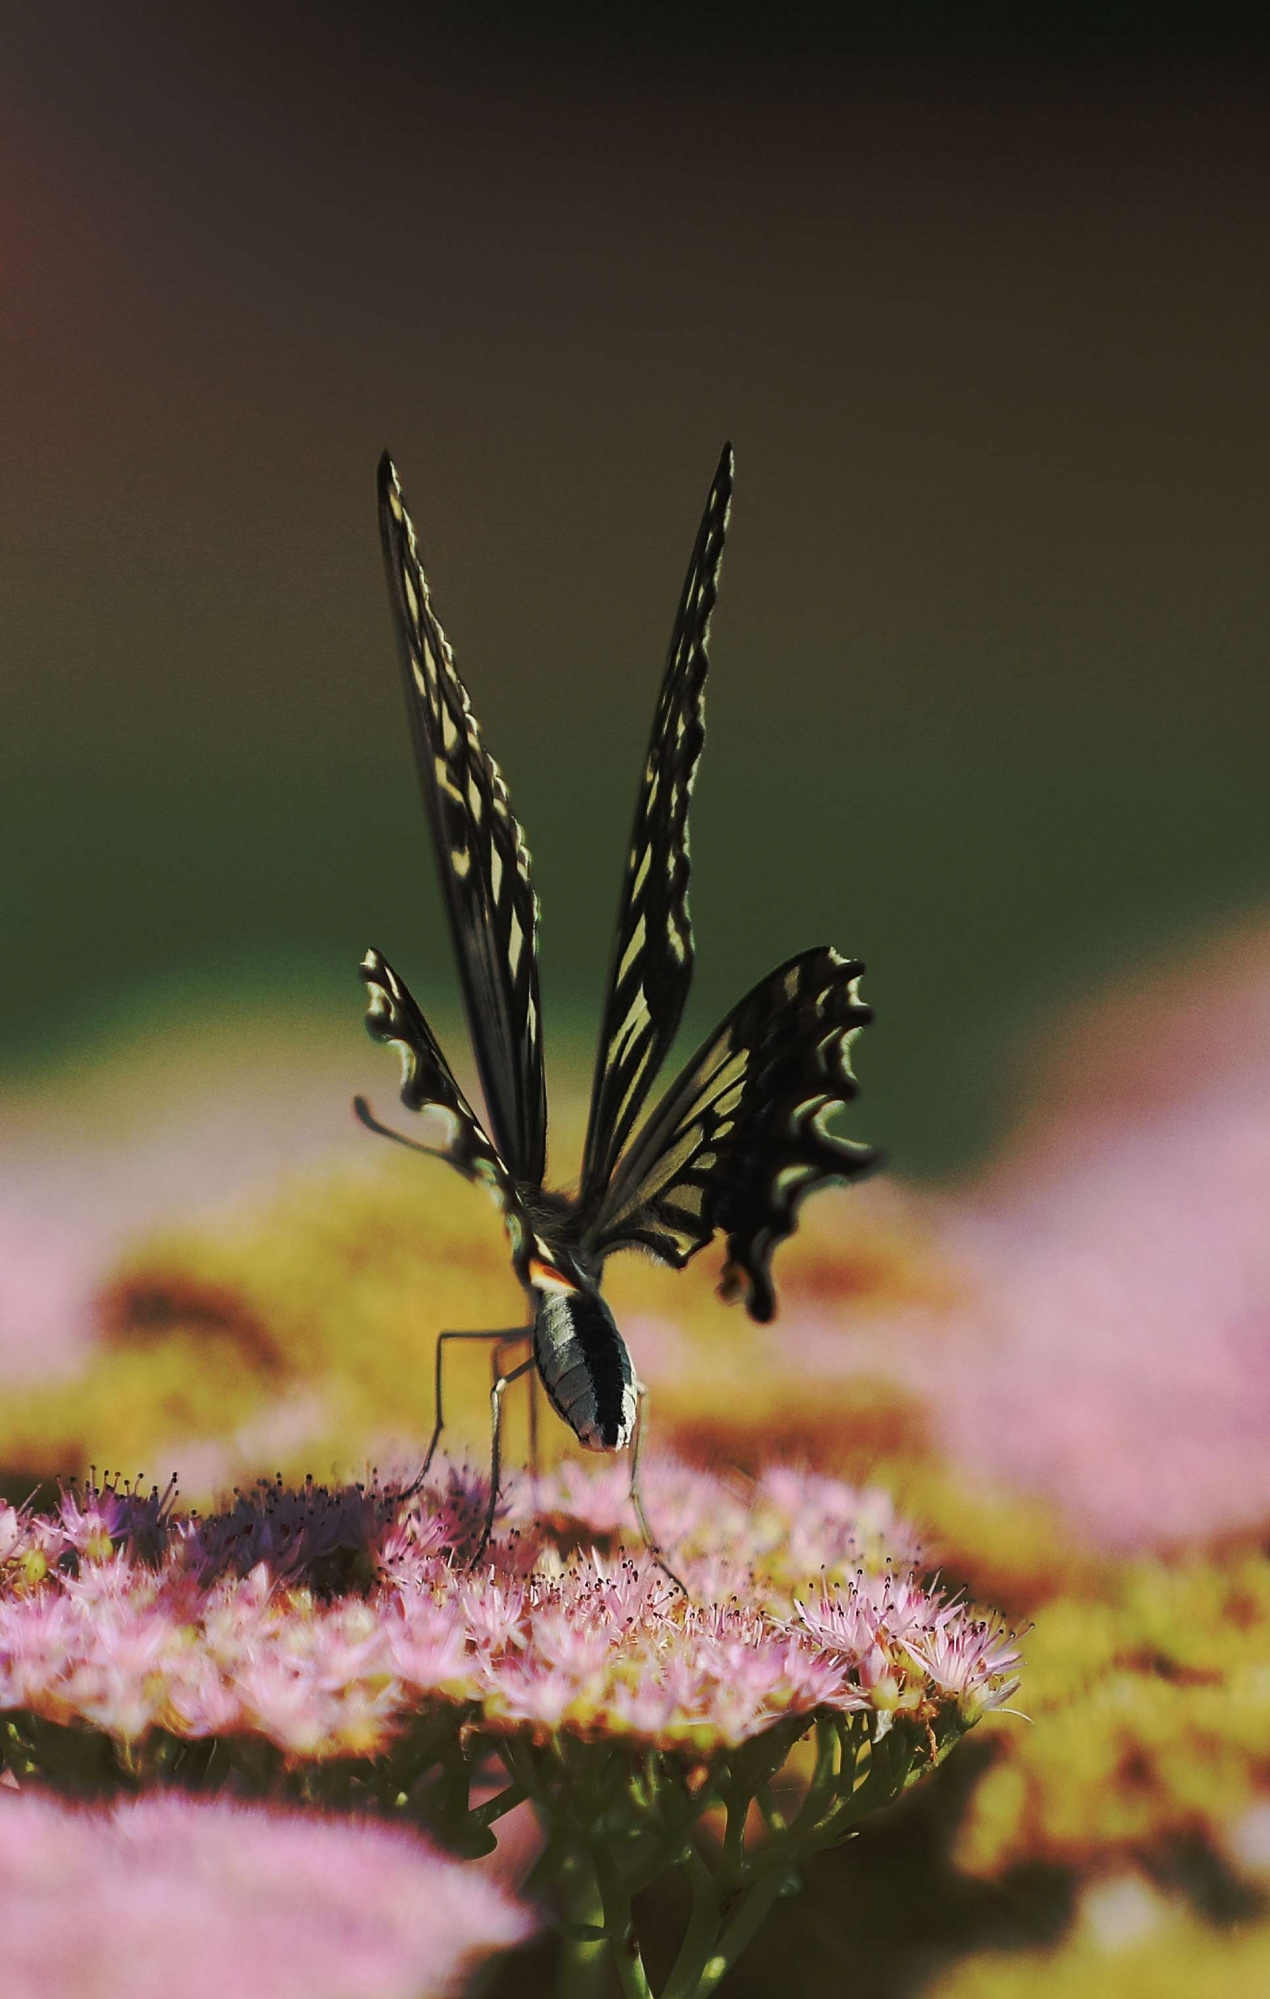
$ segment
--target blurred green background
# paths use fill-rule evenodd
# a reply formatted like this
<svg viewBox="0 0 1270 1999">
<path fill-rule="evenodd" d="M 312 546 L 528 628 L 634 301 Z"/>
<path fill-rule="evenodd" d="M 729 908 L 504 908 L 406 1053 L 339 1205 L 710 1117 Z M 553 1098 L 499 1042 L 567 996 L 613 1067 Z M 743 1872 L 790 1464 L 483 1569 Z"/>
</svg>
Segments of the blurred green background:
<svg viewBox="0 0 1270 1999">
<path fill-rule="evenodd" d="M 1261 62 L 1157 15 L 1154 31 L 1078 9 L 1063 40 L 906 12 L 904 30 L 835 13 L 643 12 L 628 36 L 577 9 L 65 6 L 7 9 L 0 101 L 3 398 L 0 811 L 6 974 L 0 985 L 0 1061 L 40 1062 L 144 1006 L 198 1015 L 271 990 L 359 1020 L 358 955 L 373 941 L 444 1014 L 455 993 L 404 725 L 376 536 L 372 474 L 385 442 L 398 458 L 445 623 L 531 840 L 544 907 L 543 976 L 550 1054 L 566 1061 L 593 1034 L 620 865 L 671 617 L 719 442 L 735 438 L 739 485 L 713 645 L 709 746 L 694 809 L 695 1035 L 779 957 L 822 939 L 866 958 L 878 1022 L 859 1053 L 866 1096 L 855 1126 L 911 1174 L 953 1171 L 988 1146 L 1014 1090 L 1010 1053 L 1039 1009 L 1079 1022 L 1080 985 L 1270 890 L 1268 463 L 1267 99 Z"/>
</svg>

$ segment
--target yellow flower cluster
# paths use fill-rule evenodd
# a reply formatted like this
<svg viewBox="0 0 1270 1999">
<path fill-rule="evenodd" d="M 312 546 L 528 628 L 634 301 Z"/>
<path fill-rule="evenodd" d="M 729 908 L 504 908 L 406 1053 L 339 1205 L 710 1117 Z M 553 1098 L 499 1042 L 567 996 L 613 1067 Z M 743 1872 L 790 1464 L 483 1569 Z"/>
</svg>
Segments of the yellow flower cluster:
<svg viewBox="0 0 1270 1999">
<path fill-rule="evenodd" d="M 1143 1915 L 1147 1935 L 1123 1942 L 1101 1937 L 1091 1925 L 1082 1924 L 1076 1936 L 1061 1949 L 1046 1952 L 988 1953 L 967 1959 L 927 1991 L 924 1999 L 1250 1999 L 1270 1991 L 1270 1922 L 1217 1929 L 1162 1906 L 1155 1922 Z"/>
<path fill-rule="evenodd" d="M 523 1313 L 494 1212 L 439 1168 L 423 1202 L 413 1163 L 387 1158 L 381 1172 L 308 1183 L 278 1198 L 258 1219 L 238 1227 L 170 1232 L 151 1240 L 116 1269 L 98 1300 L 102 1339 L 79 1375 L 10 1392 L 0 1415 L 0 1464 L 33 1477 L 84 1472 L 90 1463 L 181 1471 L 183 1493 L 192 1500 L 257 1469 L 295 1474 L 360 1466 L 366 1450 L 381 1439 L 426 1437 L 432 1418 L 431 1359 L 435 1332 L 447 1326 L 514 1324 Z"/>
<path fill-rule="evenodd" d="M 0 1463 L 16 1475 L 83 1474 L 92 1463 L 161 1472 L 178 1466 L 188 1500 L 255 1471 L 328 1476 L 361 1468 L 366 1452 L 416 1444 L 432 1427 L 434 1338 L 442 1330 L 517 1325 L 526 1315 L 494 1207 L 453 1174 L 380 1148 L 367 1171 L 303 1183 L 239 1226 L 172 1231 L 153 1237 L 115 1269 L 98 1299 L 103 1339 L 78 1376 L 11 1391 L 0 1411 Z M 916 1405 L 888 1386 L 864 1381 L 850 1424 L 811 1374 L 800 1382 L 781 1337 L 720 1306 L 713 1292 L 718 1269 L 707 1253 L 682 1274 L 633 1258 L 615 1260 L 605 1290 L 654 1389 L 658 1440 L 754 1468 L 781 1456 L 782 1439 L 816 1466 L 849 1477 L 880 1450 L 913 1456 Z M 888 1190 L 864 1189 L 853 1205 L 874 1207 L 851 1233 L 866 1245 L 855 1259 L 835 1239 L 844 1213 L 832 1196 L 812 1209 L 782 1268 L 782 1304 L 792 1311 L 935 1295 L 942 1279 L 920 1224 Z M 482 1456 L 486 1447 L 488 1354 L 454 1354 L 450 1439 Z M 727 1357 L 728 1422 L 717 1436 L 719 1367 Z M 554 1423 L 543 1434 L 549 1447 L 567 1439 Z"/>
<path fill-rule="evenodd" d="M 1232 1830 L 1270 1789 L 1270 1561 L 1256 1551 L 1224 1559 L 1127 1564 L 1103 1598 L 1063 1597 L 1040 1610 L 1026 1642 L 1026 1700 L 1033 1727 L 997 1731 L 997 1758 L 975 1792 L 956 1855 L 967 1870 L 993 1875 L 1024 1861 L 1046 1862 L 1084 1873 L 1123 1864 L 1196 1837 L 1224 1856 Z"/>
</svg>

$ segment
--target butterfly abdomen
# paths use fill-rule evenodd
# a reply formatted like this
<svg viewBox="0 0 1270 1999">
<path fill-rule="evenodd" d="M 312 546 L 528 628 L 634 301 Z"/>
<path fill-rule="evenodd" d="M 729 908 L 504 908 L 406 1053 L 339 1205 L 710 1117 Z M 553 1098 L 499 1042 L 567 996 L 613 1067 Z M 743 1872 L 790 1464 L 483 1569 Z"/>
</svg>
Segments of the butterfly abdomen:
<svg viewBox="0 0 1270 1999">
<path fill-rule="evenodd" d="M 614 1451 L 629 1446 L 633 1439 L 636 1409 L 635 1375 L 630 1356 L 610 1311 L 596 1291 L 578 1288 L 535 1265 L 534 1271 L 535 1317 L 533 1332 L 534 1356 L 550 1402 L 587 1448 Z"/>
</svg>

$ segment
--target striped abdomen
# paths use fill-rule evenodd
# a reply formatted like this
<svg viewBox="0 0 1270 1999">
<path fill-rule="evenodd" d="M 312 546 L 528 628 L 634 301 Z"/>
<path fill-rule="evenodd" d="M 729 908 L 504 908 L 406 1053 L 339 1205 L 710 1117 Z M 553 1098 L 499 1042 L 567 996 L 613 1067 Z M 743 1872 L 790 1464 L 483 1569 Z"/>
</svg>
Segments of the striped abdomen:
<svg viewBox="0 0 1270 1999">
<path fill-rule="evenodd" d="M 597 1292 L 551 1283 L 534 1286 L 536 1310 L 533 1332 L 534 1355 L 550 1403 L 589 1449 L 614 1450 L 628 1447 L 633 1439 L 636 1411 L 635 1375 L 630 1356 L 610 1311 Z"/>
</svg>

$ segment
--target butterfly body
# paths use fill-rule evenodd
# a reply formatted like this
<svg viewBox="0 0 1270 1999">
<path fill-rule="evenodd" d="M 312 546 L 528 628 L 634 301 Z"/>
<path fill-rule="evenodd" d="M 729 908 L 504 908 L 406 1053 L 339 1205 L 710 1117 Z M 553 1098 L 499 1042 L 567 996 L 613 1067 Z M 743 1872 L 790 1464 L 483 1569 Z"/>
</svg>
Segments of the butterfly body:
<svg viewBox="0 0 1270 1999">
<path fill-rule="evenodd" d="M 633 1439 L 637 1410 L 637 1382 L 631 1357 L 612 1314 L 596 1286 L 576 1286 L 553 1271 L 540 1274 L 534 1286 L 535 1308 L 532 1335 L 533 1357 L 550 1403 L 586 1448 L 609 1451 L 627 1448 Z"/>
<path fill-rule="evenodd" d="M 533 1317 L 531 1339 L 534 1361 L 550 1403 L 587 1449 L 612 1450 L 627 1448 L 634 1434 L 637 1383 L 631 1357 L 609 1307 L 600 1294 L 599 1271 L 567 1236 L 577 1236 L 577 1206 L 565 1197 L 542 1190 L 521 1190 L 522 1202 L 532 1202 L 534 1232 L 526 1238 L 520 1229 L 513 1233 L 513 1264 L 526 1290 Z"/>
<path fill-rule="evenodd" d="M 706 644 L 731 496 L 732 457 L 725 447 L 706 505 L 675 622 L 623 882 L 578 1196 L 568 1198 L 545 1189 L 546 1108 L 537 971 L 537 907 L 525 840 L 436 616 L 394 468 L 381 462 L 381 526 L 415 749 L 488 1117 L 488 1131 L 463 1093 L 410 991 L 377 950 L 362 962 L 371 1036 L 396 1048 L 402 1063 L 401 1100 L 411 1110 L 438 1113 L 448 1130 L 439 1156 L 493 1195 L 505 1218 L 514 1268 L 530 1302 L 533 1361 L 551 1404 L 587 1448 L 616 1451 L 634 1442 L 640 1387 L 629 1352 L 599 1288 L 608 1255 L 635 1247 L 678 1269 L 719 1233 L 727 1238 L 721 1295 L 744 1300 L 753 1319 L 773 1317 L 772 1251 L 793 1229 L 805 1194 L 873 1169 L 880 1155 L 829 1130 L 827 1121 L 856 1095 L 849 1045 L 871 1015 L 856 990 L 863 965 L 823 946 L 801 953 L 758 982 L 685 1066 L 640 1128 L 641 1109 L 680 1023 L 692 973 L 687 822 L 689 799 L 704 738 Z"/>
</svg>

